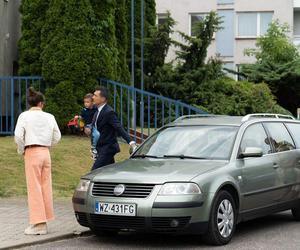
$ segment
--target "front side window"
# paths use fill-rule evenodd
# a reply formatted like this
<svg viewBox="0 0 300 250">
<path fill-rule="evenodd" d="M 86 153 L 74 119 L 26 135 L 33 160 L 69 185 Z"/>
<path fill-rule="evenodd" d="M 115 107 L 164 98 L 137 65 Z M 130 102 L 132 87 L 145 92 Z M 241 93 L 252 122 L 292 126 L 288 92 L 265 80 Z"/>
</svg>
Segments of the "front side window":
<svg viewBox="0 0 300 250">
<path fill-rule="evenodd" d="M 261 148 L 263 152 L 263 155 L 268 154 L 272 152 L 269 140 L 265 131 L 262 125 L 263 124 L 256 124 L 249 126 L 246 130 L 243 136 L 240 147 L 240 152 L 245 152 L 246 147 L 254 147 Z"/>
<path fill-rule="evenodd" d="M 279 152 L 291 150 L 295 149 L 295 146 L 293 141 L 285 126 L 281 123 L 266 123 L 263 125 L 265 125 L 270 135 L 270 140 L 274 147 L 276 152 Z"/>
<path fill-rule="evenodd" d="M 269 25 L 272 21 L 273 16 L 273 12 L 241 12 L 237 14 L 237 18 L 238 28 L 237 33 L 238 37 L 256 37 L 264 35 L 267 32 Z"/>
<path fill-rule="evenodd" d="M 222 159 L 226 160 L 230 158 L 232 148 L 238 128 L 233 126 L 183 126 L 181 127 L 169 127 L 157 132 L 139 148 L 133 156 L 133 157 L 144 156 L 149 156 L 161 158 L 176 157 L 180 158 L 191 157 L 205 159 Z"/>
</svg>

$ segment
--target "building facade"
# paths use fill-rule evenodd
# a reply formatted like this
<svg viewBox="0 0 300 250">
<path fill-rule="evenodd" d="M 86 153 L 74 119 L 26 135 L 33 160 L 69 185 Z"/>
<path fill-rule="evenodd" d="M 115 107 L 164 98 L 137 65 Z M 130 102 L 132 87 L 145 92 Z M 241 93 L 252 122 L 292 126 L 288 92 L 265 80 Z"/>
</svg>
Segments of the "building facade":
<svg viewBox="0 0 300 250">
<path fill-rule="evenodd" d="M 18 53 L 17 46 L 18 40 L 20 36 L 20 19 L 19 8 L 21 0 L 0 0 L 0 76 L 9 76 L 17 74 L 17 67 Z"/>
<path fill-rule="evenodd" d="M 237 70 L 240 64 L 249 63 L 253 63 L 255 58 L 243 55 L 246 48 L 255 48 L 256 39 L 267 31 L 269 23 L 273 20 L 278 19 L 280 23 L 287 23 L 291 29 L 290 35 L 296 45 L 300 43 L 300 0 L 208 0 L 156 0 L 157 21 L 161 23 L 166 16 L 168 10 L 176 23 L 174 30 L 183 32 L 189 35 L 193 35 L 193 28 L 195 24 L 211 11 L 216 11 L 222 18 L 222 29 L 216 33 L 213 41 L 208 50 L 208 57 L 218 55 L 222 60 L 227 68 Z M 167 61 L 172 61 L 175 57 L 176 48 L 171 47 L 167 57 Z M 180 35 L 175 32 L 172 38 L 182 42 Z"/>
</svg>

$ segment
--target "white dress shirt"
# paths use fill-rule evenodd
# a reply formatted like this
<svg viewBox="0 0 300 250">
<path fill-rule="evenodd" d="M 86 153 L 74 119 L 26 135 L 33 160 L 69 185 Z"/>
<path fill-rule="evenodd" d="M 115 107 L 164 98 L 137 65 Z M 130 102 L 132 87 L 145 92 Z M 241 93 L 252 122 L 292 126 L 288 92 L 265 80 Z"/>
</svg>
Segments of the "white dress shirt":
<svg viewBox="0 0 300 250">
<path fill-rule="evenodd" d="M 97 130 L 97 121 L 100 113 L 106 104 L 105 102 L 104 104 L 98 107 L 98 112 L 95 122 L 95 126 Z"/>
<path fill-rule="evenodd" d="M 19 115 L 16 126 L 14 134 L 15 134 L 15 141 L 17 145 L 17 150 L 19 154 L 23 154 L 26 146 L 31 145 L 52 146 L 57 143 L 61 138 L 61 134 L 59 128 L 55 119 L 53 115 L 43 111 L 39 108 L 35 107 L 29 110 L 24 112 Z"/>
</svg>

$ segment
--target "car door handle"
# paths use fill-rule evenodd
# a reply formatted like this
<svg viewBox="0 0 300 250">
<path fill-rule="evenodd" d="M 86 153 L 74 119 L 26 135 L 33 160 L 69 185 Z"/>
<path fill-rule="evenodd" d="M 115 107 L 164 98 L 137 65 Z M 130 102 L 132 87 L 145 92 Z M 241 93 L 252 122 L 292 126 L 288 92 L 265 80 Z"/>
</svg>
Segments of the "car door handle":
<svg viewBox="0 0 300 250">
<path fill-rule="evenodd" d="M 273 168 L 275 169 L 279 168 L 279 165 L 277 163 L 273 163 Z"/>
</svg>

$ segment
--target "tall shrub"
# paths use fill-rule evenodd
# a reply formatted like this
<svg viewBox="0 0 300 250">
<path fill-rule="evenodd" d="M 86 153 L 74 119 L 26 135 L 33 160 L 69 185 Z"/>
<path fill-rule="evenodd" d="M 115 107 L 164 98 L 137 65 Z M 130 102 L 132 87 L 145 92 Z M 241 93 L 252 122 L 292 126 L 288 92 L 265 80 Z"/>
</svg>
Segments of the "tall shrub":
<svg viewBox="0 0 300 250">
<path fill-rule="evenodd" d="M 116 80 L 118 78 L 118 74 L 117 70 L 118 66 L 118 54 L 116 34 L 115 16 L 117 3 L 117 0 L 101 0 L 103 1 L 95 0 L 91 0 L 92 7 L 95 14 L 96 19 L 95 26 L 96 33 L 97 47 L 100 52 L 100 71 L 98 76 Z"/>
<path fill-rule="evenodd" d="M 19 51 L 19 75 L 41 75 L 42 69 L 42 65 L 40 56 L 42 51 L 41 46 L 41 31 L 43 27 L 45 19 L 47 8 L 48 10 L 49 0 L 23 0 L 20 6 L 21 20 L 22 24 L 21 29 L 22 36 L 18 43 Z"/>
<path fill-rule="evenodd" d="M 115 17 L 115 31 L 117 47 L 118 52 L 117 73 L 117 79 L 115 79 L 125 83 L 129 82 L 130 77 L 129 70 L 127 62 L 128 40 L 128 34 L 127 17 L 126 0 L 118 0 L 116 4 Z"/>
<path fill-rule="evenodd" d="M 54 0 L 50 2 L 42 32 L 42 74 L 47 84 L 48 90 L 46 95 L 47 99 L 47 110 L 55 114 L 58 118 L 58 122 L 61 126 L 66 125 L 66 121 L 79 112 L 77 104 L 82 103 L 82 97 L 91 90 L 95 83 L 100 71 L 100 54 L 97 45 L 98 42 L 95 35 L 95 23 L 96 19 L 91 5 L 89 0 L 78 1 L 76 0 L 68 0 L 62 1 L 58 0 Z"/>
</svg>

